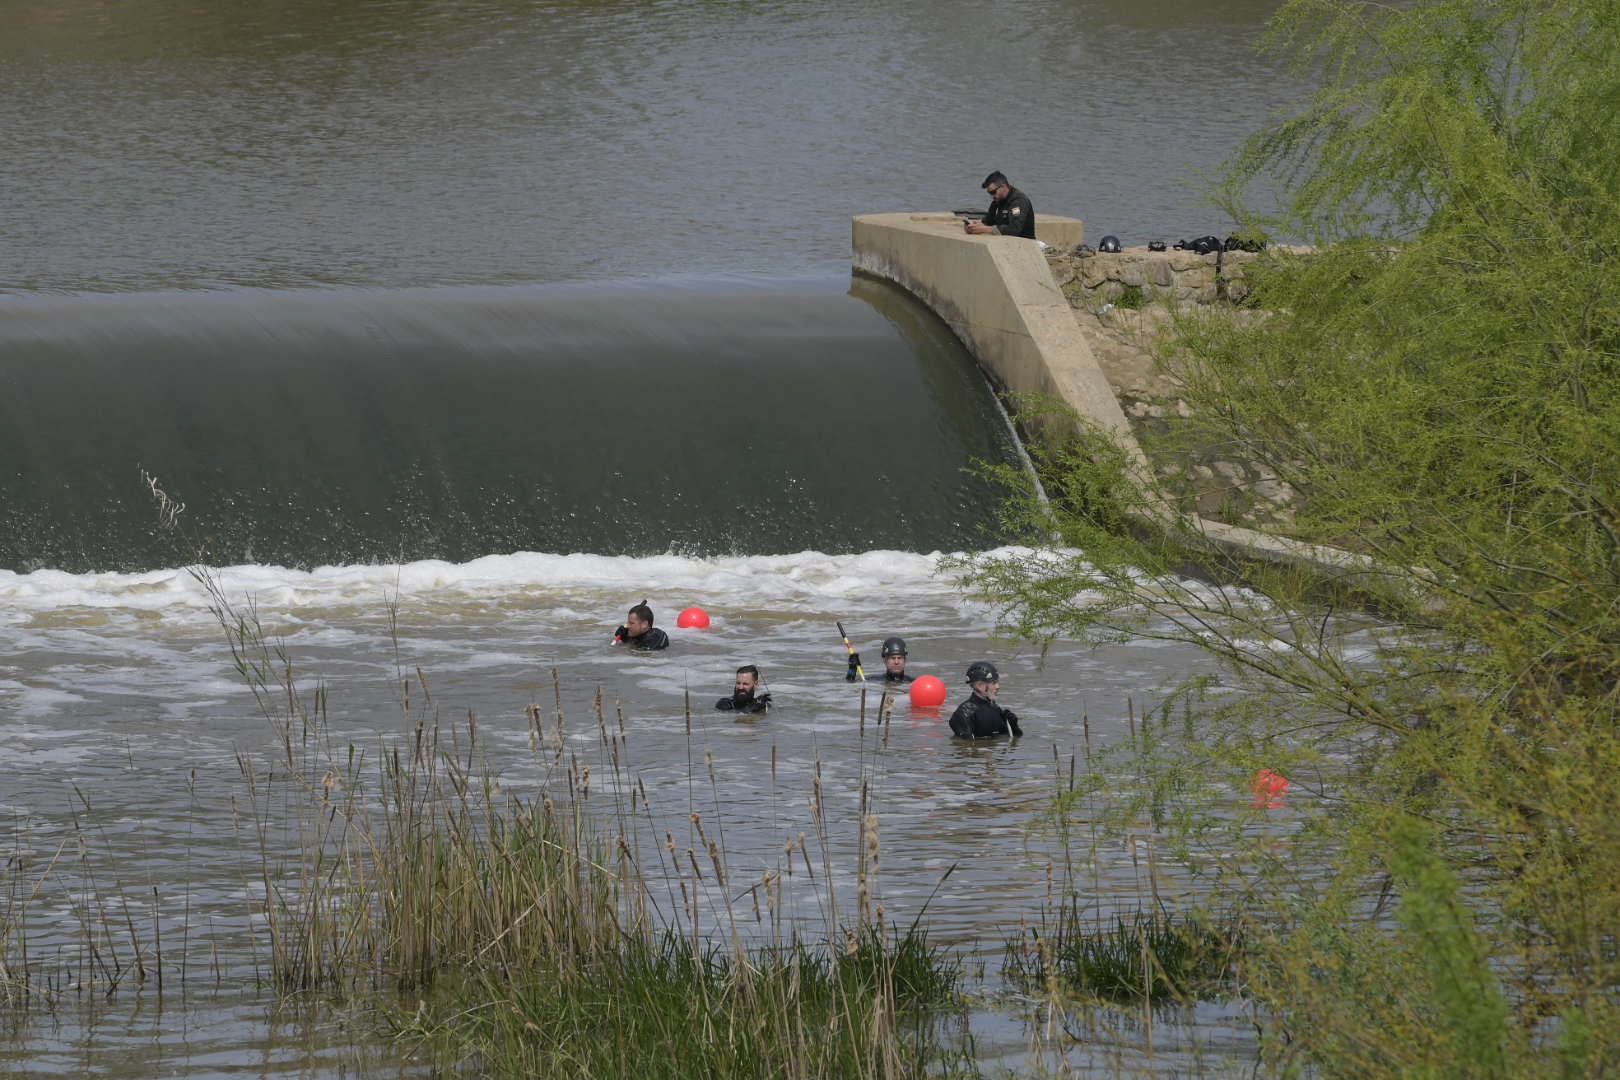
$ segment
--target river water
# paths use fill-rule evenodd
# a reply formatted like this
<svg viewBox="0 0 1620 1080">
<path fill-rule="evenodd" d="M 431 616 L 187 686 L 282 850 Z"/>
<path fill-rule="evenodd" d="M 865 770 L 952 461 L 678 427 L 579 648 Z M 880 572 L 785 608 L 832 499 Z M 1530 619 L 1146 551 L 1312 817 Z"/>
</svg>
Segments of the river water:
<svg viewBox="0 0 1620 1080">
<path fill-rule="evenodd" d="M 23 897 L 61 852 L 28 912 L 32 964 L 63 993 L 59 1005 L 0 1039 L 0 1072 L 126 1076 L 389 1075 L 418 1068 L 343 1010 L 289 1011 L 261 987 L 238 758 L 271 760 L 275 740 L 234 667 L 192 563 L 208 563 L 232 602 L 252 606 L 310 684 L 325 685 L 338 734 L 369 746 L 399 730 L 398 675 L 423 669 L 446 718 L 473 712 L 509 787 L 536 791 L 549 771 L 529 749 L 526 705 L 563 703 L 577 755 L 592 761 L 596 693 L 624 712 L 631 767 L 680 828 L 711 756 L 732 865 L 769 869 L 785 837 L 805 829 L 810 778 L 820 764 L 836 848 L 854 852 L 863 780 L 883 823 L 882 899 L 898 919 L 927 901 L 936 936 L 984 959 L 991 991 L 1007 922 L 1037 912 L 1052 851 L 1027 828 L 1070 758 L 1122 734 L 1165 682 L 1198 669 L 1197 656 L 1147 641 L 1039 654 L 993 637 L 995 614 L 935 571 L 936 554 L 1001 546 L 992 487 L 963 470 L 974 461 L 1017 462 L 1007 424 L 969 357 L 931 314 L 891 288 L 848 276 L 850 214 L 980 205 L 982 175 L 1003 168 L 1037 205 L 1133 243 L 1226 231 L 1193 182 L 1296 91 L 1276 65 L 1247 55 L 1274 3 L 1000 2 L 521 3 L 516 0 L 154 0 L 140 5 L 10 0 L 0 41 L 0 180 L 6 193 L 0 279 L 0 802 L 11 823 L 7 891 Z M 917 670 L 943 676 L 956 702 L 967 661 L 994 658 L 1028 735 L 1018 745 L 953 746 L 938 714 L 901 705 L 881 730 L 843 679 L 840 619 L 874 668 L 880 639 L 903 633 Z M 1079 1071 L 1217 1072 L 1253 1054 L 1242 1020 L 1211 1007 L 1151 1036 L 1126 1024 L 1112 1045 L 1069 1048 Z M 98 896 L 133 937 L 168 955 L 164 987 L 80 994 Z M 1115 843 L 1086 863 L 1098 910 L 1135 907 L 1145 888 L 1137 849 Z M 710 709 L 743 661 L 759 664 L 779 707 L 763 722 L 736 726 Z M 636 657 L 605 644 L 629 605 L 646 597 L 676 640 L 667 654 Z M 983 1056 L 1016 1065 L 1029 1039 L 1012 1003 L 974 1012 Z M 674 613 L 697 603 L 715 618 L 708 631 L 675 629 Z M 185 507 L 165 520 L 149 481 Z"/>
</svg>

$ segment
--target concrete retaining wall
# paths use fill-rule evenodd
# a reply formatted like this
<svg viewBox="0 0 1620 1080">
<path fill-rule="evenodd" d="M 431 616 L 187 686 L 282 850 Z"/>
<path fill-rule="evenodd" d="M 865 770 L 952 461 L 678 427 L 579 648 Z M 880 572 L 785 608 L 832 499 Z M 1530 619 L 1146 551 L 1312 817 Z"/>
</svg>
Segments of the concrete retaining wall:
<svg viewBox="0 0 1620 1080">
<path fill-rule="evenodd" d="M 1129 447 L 1145 470 L 1147 466 L 1112 388 L 1083 339 L 1075 332 L 1073 311 L 1049 270 L 1041 246 L 1019 238 L 965 235 L 960 220 L 949 215 L 900 213 L 857 216 L 852 226 L 853 263 L 856 270 L 895 283 L 925 302 L 964 342 L 999 388 L 1007 392 L 1051 395 L 1073 406 L 1086 423 L 1106 429 Z M 1037 217 L 1037 233 L 1083 235 L 1083 226 L 1078 220 Z"/>
<path fill-rule="evenodd" d="M 1106 430 L 1134 461 L 1144 484 L 1153 473 L 1107 378 L 1076 326 L 1073 308 L 1060 289 L 1038 242 L 1008 237 L 967 235 L 958 218 L 944 212 L 859 215 L 852 222 L 852 261 L 854 270 L 894 283 L 920 299 L 954 330 L 998 387 L 1007 392 L 1048 394 L 1069 404 L 1081 418 L 1076 426 Z M 1364 558 L 1202 518 L 1177 517 L 1166 512 L 1142 523 L 1147 527 L 1174 530 L 1182 541 L 1250 559 L 1304 565 L 1336 575 L 1370 566 Z M 1037 215 L 1037 234 L 1062 251 L 1083 240 L 1083 223 L 1074 219 Z"/>
</svg>

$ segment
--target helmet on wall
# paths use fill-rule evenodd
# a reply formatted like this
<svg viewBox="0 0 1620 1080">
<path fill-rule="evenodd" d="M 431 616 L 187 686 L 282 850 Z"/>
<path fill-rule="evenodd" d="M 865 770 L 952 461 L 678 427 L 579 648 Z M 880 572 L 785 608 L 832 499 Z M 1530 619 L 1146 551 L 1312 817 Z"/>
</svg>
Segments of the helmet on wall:
<svg viewBox="0 0 1620 1080">
<path fill-rule="evenodd" d="M 981 681 L 999 681 L 999 674 L 993 663 L 986 661 L 975 661 L 967 668 L 966 681 L 970 683 Z"/>
<path fill-rule="evenodd" d="M 1098 249 L 1100 252 L 1113 253 L 1117 253 L 1122 250 L 1122 246 L 1117 236 L 1109 234 L 1103 237 L 1099 243 Z"/>
<path fill-rule="evenodd" d="M 886 639 L 882 642 L 881 653 L 882 657 L 886 658 L 893 655 L 907 656 L 907 647 L 905 642 L 901 637 L 894 636 Z"/>
</svg>

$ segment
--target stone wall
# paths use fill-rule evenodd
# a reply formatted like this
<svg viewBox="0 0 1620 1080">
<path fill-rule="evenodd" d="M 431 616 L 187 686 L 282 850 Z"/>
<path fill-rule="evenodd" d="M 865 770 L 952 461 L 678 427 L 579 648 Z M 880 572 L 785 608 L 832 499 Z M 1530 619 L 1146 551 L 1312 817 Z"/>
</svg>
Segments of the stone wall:
<svg viewBox="0 0 1620 1080">
<path fill-rule="evenodd" d="M 1234 448 L 1184 438 L 1184 425 L 1194 414 L 1184 395 L 1176 356 L 1165 354 L 1162 345 L 1178 310 L 1184 319 L 1249 296 L 1243 273 L 1260 255 L 1241 251 L 1204 255 L 1184 251 L 1150 252 L 1144 247 L 1114 253 L 1048 250 L 1047 263 L 1075 312 L 1077 329 L 1102 369 L 1162 485 L 1175 501 L 1206 519 L 1266 529 L 1287 529 L 1296 494 Z"/>
<path fill-rule="evenodd" d="M 1156 302 L 1207 304 L 1223 300 L 1239 303 L 1250 292 L 1244 280 L 1245 267 L 1260 255 L 1237 251 L 1200 255 L 1190 251 L 1149 252 L 1146 248 L 1130 248 L 1118 253 L 1084 253 L 1073 250 L 1051 253 L 1049 262 L 1059 286 L 1073 299 L 1081 299 L 1094 308 L 1128 299 L 1129 307 Z"/>
</svg>

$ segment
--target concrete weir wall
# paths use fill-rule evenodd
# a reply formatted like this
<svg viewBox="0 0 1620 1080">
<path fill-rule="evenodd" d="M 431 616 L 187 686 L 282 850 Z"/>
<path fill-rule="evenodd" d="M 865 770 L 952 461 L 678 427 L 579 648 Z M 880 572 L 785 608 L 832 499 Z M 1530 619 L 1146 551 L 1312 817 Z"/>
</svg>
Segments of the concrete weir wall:
<svg viewBox="0 0 1620 1080">
<path fill-rule="evenodd" d="M 1073 310 L 1053 276 L 1042 248 L 1034 242 L 1012 237 L 966 235 L 960 219 L 946 211 L 857 215 L 852 222 L 852 263 L 855 271 L 892 282 L 920 299 L 948 324 L 998 386 L 1007 392 L 1051 395 L 1072 407 L 1080 418 L 1074 427 L 1105 430 L 1131 456 L 1145 483 L 1153 474 L 1110 383 L 1078 329 Z M 1306 566 L 1334 577 L 1371 567 L 1361 557 L 1207 519 L 1179 517 L 1166 513 L 1143 524 L 1176 532 L 1183 543 L 1249 559 Z M 1066 251 L 1084 240 L 1081 220 L 1037 214 L 1037 235 L 1048 244 Z"/>
<path fill-rule="evenodd" d="M 1145 470 L 1147 466 L 1113 390 L 1086 343 L 1076 331 L 1072 308 L 1051 274 L 1039 244 L 1017 238 L 966 235 L 960 219 L 948 213 L 887 213 L 856 216 L 851 227 L 854 270 L 897 284 L 926 303 L 964 342 L 996 384 L 1006 392 L 1048 394 L 1071 405 L 1086 423 L 1113 433 L 1138 459 Z M 1083 239 L 1083 224 L 1075 219 L 1037 216 L 1037 233 L 1055 246 L 1072 247 Z"/>
</svg>

